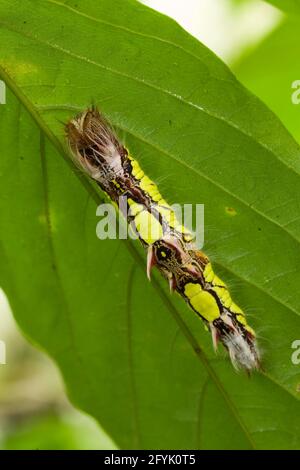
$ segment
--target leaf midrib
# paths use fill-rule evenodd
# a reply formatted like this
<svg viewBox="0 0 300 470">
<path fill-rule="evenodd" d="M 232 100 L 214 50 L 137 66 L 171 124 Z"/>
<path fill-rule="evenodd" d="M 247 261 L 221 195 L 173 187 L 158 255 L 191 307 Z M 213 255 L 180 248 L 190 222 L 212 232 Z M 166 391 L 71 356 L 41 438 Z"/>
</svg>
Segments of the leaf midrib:
<svg viewBox="0 0 300 470">
<path fill-rule="evenodd" d="M 141 448 L 141 434 L 140 429 L 138 408 L 137 399 L 137 392 L 134 372 L 133 361 L 133 356 L 132 339 L 131 335 L 132 331 L 132 323 L 131 314 L 132 300 L 133 280 L 135 272 L 135 264 L 132 264 L 131 268 L 130 268 L 127 282 L 126 299 L 126 311 L 127 333 L 128 362 L 129 366 L 130 382 L 133 406 L 133 426 L 134 430 L 135 444 L 134 448 Z"/>
</svg>

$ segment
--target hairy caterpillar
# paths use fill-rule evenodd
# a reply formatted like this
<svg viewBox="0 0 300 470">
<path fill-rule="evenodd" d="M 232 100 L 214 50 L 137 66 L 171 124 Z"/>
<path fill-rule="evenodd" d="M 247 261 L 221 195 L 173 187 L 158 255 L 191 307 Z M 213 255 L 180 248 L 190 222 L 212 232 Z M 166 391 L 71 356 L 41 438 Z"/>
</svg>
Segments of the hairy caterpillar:
<svg viewBox="0 0 300 470">
<path fill-rule="evenodd" d="M 148 250 L 147 263 L 147 272 L 149 279 L 152 267 L 156 266 L 168 280 L 172 290 L 176 290 L 196 313 L 202 318 L 211 333 L 215 349 L 219 341 L 225 346 L 236 369 L 240 367 L 249 371 L 260 367 L 260 361 L 254 332 L 247 323 L 244 313 L 232 300 L 227 287 L 214 273 L 210 261 L 203 252 L 195 249 L 192 234 L 178 222 L 174 212 L 161 195 L 155 183 L 148 178 L 138 164 L 119 141 L 111 128 L 96 108 L 91 108 L 82 113 L 66 124 L 66 136 L 74 159 L 84 170 L 106 192 L 113 202 L 118 203 L 120 197 L 126 196 L 127 222 L 133 225 L 143 246 Z"/>
</svg>

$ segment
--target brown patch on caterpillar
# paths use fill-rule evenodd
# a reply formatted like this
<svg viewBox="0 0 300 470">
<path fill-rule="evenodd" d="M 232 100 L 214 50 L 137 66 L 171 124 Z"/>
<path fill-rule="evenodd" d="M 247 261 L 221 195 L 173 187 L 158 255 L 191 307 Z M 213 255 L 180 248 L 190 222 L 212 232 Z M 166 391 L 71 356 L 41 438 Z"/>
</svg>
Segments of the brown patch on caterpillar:
<svg viewBox="0 0 300 470">
<path fill-rule="evenodd" d="M 190 250 L 189 252 L 191 257 L 196 260 L 196 261 L 203 270 L 208 263 L 209 263 L 209 259 L 208 258 L 202 251 L 198 250 Z"/>
</svg>

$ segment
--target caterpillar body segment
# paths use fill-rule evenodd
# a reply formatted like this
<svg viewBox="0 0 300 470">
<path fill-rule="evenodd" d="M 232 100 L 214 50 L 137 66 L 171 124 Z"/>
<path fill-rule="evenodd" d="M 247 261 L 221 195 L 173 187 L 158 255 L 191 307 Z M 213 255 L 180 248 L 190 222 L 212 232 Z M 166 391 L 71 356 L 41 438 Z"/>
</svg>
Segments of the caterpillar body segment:
<svg viewBox="0 0 300 470">
<path fill-rule="evenodd" d="M 226 285 L 215 274 L 209 260 L 203 252 L 195 249 L 191 232 L 179 223 L 173 210 L 161 195 L 157 186 L 144 172 L 139 164 L 119 141 L 110 126 L 96 108 L 90 108 L 66 124 L 66 135 L 74 160 L 90 177 L 96 181 L 126 217 L 128 224 L 134 229 L 143 245 L 148 250 L 147 263 L 147 274 L 150 280 L 151 270 L 155 265 L 167 279 L 171 290 L 175 290 L 181 295 L 191 308 L 204 321 L 211 333 L 214 347 L 220 342 L 225 346 L 235 368 L 244 368 L 248 371 L 259 368 L 260 364 L 254 331 L 248 326 L 244 313 L 232 300 Z M 125 197 L 125 207 L 119 203 Z"/>
</svg>

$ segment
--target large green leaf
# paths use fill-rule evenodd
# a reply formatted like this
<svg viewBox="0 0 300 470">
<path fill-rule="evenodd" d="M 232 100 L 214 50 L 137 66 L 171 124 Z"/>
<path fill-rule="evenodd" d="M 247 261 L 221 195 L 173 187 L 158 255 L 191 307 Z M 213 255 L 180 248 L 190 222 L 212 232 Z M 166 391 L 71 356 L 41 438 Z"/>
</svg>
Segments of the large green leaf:
<svg viewBox="0 0 300 470">
<path fill-rule="evenodd" d="M 11 89 L 7 105 L 0 108 L 1 148 L 1 253 L 0 278 L 16 317 L 25 334 L 52 356 L 60 367 L 73 402 L 96 417 L 120 447 L 165 448 L 297 448 L 300 444 L 300 407 L 297 393 L 299 370 L 291 361 L 291 344 L 300 328 L 300 300 L 298 295 L 300 251 L 299 186 L 300 158 L 299 147 L 274 115 L 257 99 L 243 88 L 219 59 L 171 20 L 133 1 L 119 0 L 83 1 L 23 0 L 21 4 L 10 0 L 0 0 L 1 75 Z M 265 372 L 248 378 L 234 372 L 227 358 L 213 355 L 209 337 L 198 320 L 177 297 L 170 297 L 159 279 L 150 284 L 145 279 L 144 255 L 137 244 L 113 240 L 100 242 L 95 236 L 95 207 L 104 197 L 68 164 L 63 147 L 63 121 L 87 105 L 94 100 L 123 134 L 132 153 L 139 158 L 149 175 L 160 182 L 162 191 L 170 202 L 205 203 L 207 249 L 212 255 L 216 268 L 233 287 L 236 300 L 252 314 L 251 323 L 260 333 L 264 354 Z"/>
</svg>

